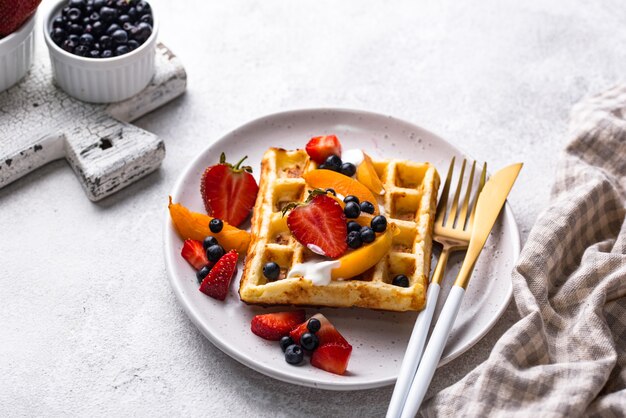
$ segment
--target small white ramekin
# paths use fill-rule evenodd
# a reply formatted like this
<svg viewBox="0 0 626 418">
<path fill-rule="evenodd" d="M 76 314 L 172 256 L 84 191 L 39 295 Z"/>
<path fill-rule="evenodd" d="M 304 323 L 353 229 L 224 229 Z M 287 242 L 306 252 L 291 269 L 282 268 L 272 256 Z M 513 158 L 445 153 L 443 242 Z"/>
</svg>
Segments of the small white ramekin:
<svg viewBox="0 0 626 418">
<path fill-rule="evenodd" d="M 56 5 L 50 9 L 44 17 L 44 37 L 48 48 L 55 80 L 58 86 L 70 95 L 83 101 L 95 103 L 108 103 L 121 101 L 130 98 L 144 89 L 154 76 L 155 66 L 156 41 L 158 30 L 158 20 L 152 10 L 154 23 L 152 33 L 148 40 L 135 50 L 127 54 L 110 58 L 90 58 L 78 56 L 65 51 L 54 43 L 50 36 L 53 18 L 59 15 L 68 0 L 59 0 Z"/>
<path fill-rule="evenodd" d="M 36 16 L 34 13 L 22 26 L 19 30 L 1 39 L 0 40 L 0 92 L 5 90 L 13 86 L 24 77 L 32 65 L 34 52 L 34 31 Z"/>
</svg>

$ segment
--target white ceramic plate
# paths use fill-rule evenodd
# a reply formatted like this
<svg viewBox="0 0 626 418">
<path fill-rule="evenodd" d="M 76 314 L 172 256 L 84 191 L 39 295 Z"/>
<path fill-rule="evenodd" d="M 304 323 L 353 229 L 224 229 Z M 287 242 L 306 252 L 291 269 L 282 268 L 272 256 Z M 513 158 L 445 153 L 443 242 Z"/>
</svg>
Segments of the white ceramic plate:
<svg viewBox="0 0 626 418">
<path fill-rule="evenodd" d="M 360 309 L 307 309 L 307 317 L 319 311 L 326 315 L 354 347 L 347 372 L 343 377 L 314 368 L 307 361 L 297 368 L 287 364 L 277 342 L 264 341 L 250 332 L 250 322 L 253 315 L 286 309 L 249 306 L 240 301 L 238 293 L 241 265 L 225 302 L 215 300 L 199 292 L 194 271 L 180 255 L 182 243 L 167 215 L 165 230 L 165 251 L 166 265 L 173 290 L 192 321 L 209 340 L 227 354 L 255 370 L 277 379 L 301 385 L 336 390 L 352 390 L 378 387 L 394 383 L 417 314 L 383 312 Z M 218 163 L 220 152 L 225 152 L 231 162 L 246 154 L 257 177 L 263 152 L 271 146 L 289 149 L 302 148 L 312 136 L 336 133 L 345 148 L 364 148 L 374 159 L 395 157 L 434 163 L 444 180 L 451 157 L 464 157 L 462 152 L 441 138 L 415 125 L 388 116 L 352 110 L 316 109 L 285 112 L 264 117 L 246 124 L 223 137 L 205 150 L 183 171 L 172 192 L 173 199 L 196 211 L 204 210 L 199 190 L 201 176 L 206 166 Z M 441 364 L 447 363 L 468 349 L 487 333 L 508 305 L 512 291 L 510 274 L 520 250 L 519 234 L 512 212 L 507 205 L 481 255 L 454 328 L 446 346 Z M 461 256 L 452 257 L 436 316 L 459 267 Z M 490 156 L 480 156 L 488 161 Z"/>
</svg>

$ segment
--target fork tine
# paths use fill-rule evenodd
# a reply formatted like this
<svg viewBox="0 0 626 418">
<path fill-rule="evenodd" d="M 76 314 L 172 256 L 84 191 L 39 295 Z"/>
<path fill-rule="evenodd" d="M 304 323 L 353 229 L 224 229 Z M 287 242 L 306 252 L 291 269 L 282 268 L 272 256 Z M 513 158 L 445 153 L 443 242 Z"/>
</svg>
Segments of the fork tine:
<svg viewBox="0 0 626 418">
<path fill-rule="evenodd" d="M 458 218 L 456 225 L 457 228 L 464 229 L 466 223 L 469 203 L 472 190 L 475 170 L 476 165 L 476 161 L 474 160 L 471 170 L 467 187 L 462 207 L 459 213 Z"/>
<path fill-rule="evenodd" d="M 486 161 L 483 165 L 480 181 L 476 196 L 473 203 L 473 207 L 471 213 L 468 225 L 468 229 L 472 227 L 476 211 L 478 198 L 485 184 L 486 178 L 487 169 L 487 165 Z"/>
<path fill-rule="evenodd" d="M 439 203 L 437 209 L 437 217 L 435 223 L 443 226 L 443 222 L 447 207 L 447 202 L 450 186 L 451 180 L 453 173 L 455 161 L 455 157 L 453 157 L 450 164 L 444 186 Z"/>
<path fill-rule="evenodd" d="M 457 186 L 455 193 L 454 198 L 450 212 L 446 220 L 446 224 L 450 223 L 450 227 L 454 227 L 454 223 L 456 216 L 458 208 L 458 203 L 461 190 L 463 183 L 464 172 L 466 164 L 467 159 L 464 159 L 462 165 Z"/>
</svg>

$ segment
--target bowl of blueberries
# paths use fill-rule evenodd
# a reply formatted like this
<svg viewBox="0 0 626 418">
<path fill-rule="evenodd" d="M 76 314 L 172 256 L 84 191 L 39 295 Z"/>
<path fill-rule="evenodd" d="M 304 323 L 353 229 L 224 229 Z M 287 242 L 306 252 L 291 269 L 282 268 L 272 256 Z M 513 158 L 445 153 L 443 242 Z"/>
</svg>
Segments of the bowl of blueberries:
<svg viewBox="0 0 626 418">
<path fill-rule="evenodd" d="M 148 85 L 154 74 L 154 65 L 158 24 L 150 4 L 143 0 L 62 0 L 51 8 L 44 18 L 44 35 L 49 51 L 54 77 L 57 85 L 72 96 L 81 100 L 94 103 L 107 103 L 125 100 L 140 92 Z"/>
</svg>

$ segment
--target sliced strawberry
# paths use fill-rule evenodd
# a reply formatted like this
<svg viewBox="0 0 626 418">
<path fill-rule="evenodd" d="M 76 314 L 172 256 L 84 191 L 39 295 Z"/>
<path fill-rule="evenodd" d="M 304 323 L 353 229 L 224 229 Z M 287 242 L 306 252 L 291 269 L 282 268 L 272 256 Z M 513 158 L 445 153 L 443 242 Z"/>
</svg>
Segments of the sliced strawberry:
<svg viewBox="0 0 626 418">
<path fill-rule="evenodd" d="M 328 156 L 333 155 L 341 156 L 342 147 L 338 139 L 335 135 L 328 135 L 326 136 L 314 137 L 306 144 L 306 151 L 310 158 L 318 164 L 322 164 Z"/>
<path fill-rule="evenodd" d="M 201 284 L 199 290 L 207 295 L 219 300 L 223 300 L 226 298 L 231 280 L 236 270 L 238 255 L 235 250 L 231 250 L 220 258 L 213 267 L 209 273 L 204 279 Z"/>
<path fill-rule="evenodd" d="M 340 204 L 334 199 L 324 194 L 317 194 L 307 203 L 296 207 L 288 214 L 287 224 L 293 236 L 303 245 L 315 252 L 333 258 L 337 258 L 346 252 L 348 247 L 346 241 L 347 236 L 346 217 Z"/>
<path fill-rule="evenodd" d="M 253 176 L 251 166 L 240 166 L 247 156 L 234 165 L 226 163 L 226 158 L 223 152 L 220 157 L 220 163 L 206 168 L 201 179 L 201 193 L 208 215 L 221 219 L 234 226 L 238 226 L 245 221 L 254 206 L 259 188 Z"/>
<path fill-rule="evenodd" d="M 282 312 L 257 315 L 251 320 L 251 331 L 256 335 L 267 340 L 278 341 L 284 336 L 288 335 L 291 331 L 305 320 L 305 310 L 297 310 L 295 311 Z"/>
<path fill-rule="evenodd" d="M 184 243 L 181 253 L 182 257 L 186 260 L 197 270 L 199 270 L 203 267 L 209 264 L 203 245 L 200 241 L 190 239 L 186 239 Z"/>
<path fill-rule="evenodd" d="M 345 345 L 350 345 L 347 341 L 324 315 L 318 313 L 311 317 L 319 320 L 321 325 L 320 330 L 316 334 L 319 340 L 319 345 L 334 343 Z M 306 321 L 290 332 L 290 336 L 294 342 L 299 344 L 301 335 L 308 331 L 307 327 L 308 321 Z"/>
<path fill-rule="evenodd" d="M 8 35 L 18 30 L 35 12 L 42 0 L 24 0 L 18 1 L 4 0 L 0 0 L 0 38 Z"/>
<path fill-rule="evenodd" d="M 310 362 L 313 366 L 332 373 L 343 375 L 347 368 L 352 349 L 351 345 L 335 342 L 321 345 L 312 353 Z"/>
</svg>

